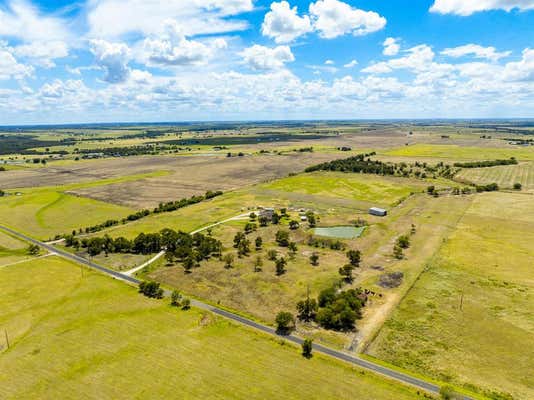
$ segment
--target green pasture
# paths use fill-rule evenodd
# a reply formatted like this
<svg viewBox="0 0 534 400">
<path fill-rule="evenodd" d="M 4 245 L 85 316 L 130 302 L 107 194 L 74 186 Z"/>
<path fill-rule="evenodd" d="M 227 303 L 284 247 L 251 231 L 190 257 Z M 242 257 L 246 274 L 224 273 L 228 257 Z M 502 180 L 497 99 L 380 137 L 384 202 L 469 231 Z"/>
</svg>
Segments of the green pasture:
<svg viewBox="0 0 534 400">
<path fill-rule="evenodd" d="M 302 174 L 282 179 L 269 183 L 260 186 L 260 190 L 265 189 L 279 192 L 281 196 L 285 193 L 292 193 L 316 196 L 319 202 L 321 197 L 332 197 L 366 202 L 379 205 L 390 206 L 395 204 L 412 193 L 421 191 L 425 182 L 410 179 L 383 177 L 377 175 L 357 174 L 334 172 L 313 172 L 315 173 Z"/>
<path fill-rule="evenodd" d="M 170 307 L 167 300 L 150 300 L 139 295 L 133 287 L 86 270 L 82 275 L 79 267 L 56 258 L 49 258 L 36 263 L 27 263 L 0 270 L 0 309 L 0 328 L 8 332 L 11 346 L 8 350 L 3 334 L 0 340 L 0 399 L 43 398 L 78 399 L 100 399 L 104 398 L 123 399 L 141 398 L 162 399 L 176 398 L 199 399 L 215 398 L 252 399 L 278 398 L 293 399 L 344 399 L 365 398 L 398 400 L 420 398 L 415 390 L 320 355 L 308 360 L 301 356 L 299 348 L 196 309 L 185 311 Z"/>
<path fill-rule="evenodd" d="M 507 393 L 518 399 L 534 398 L 534 348 L 531 341 L 534 336 L 534 249 L 532 242 L 534 227 L 534 203 L 530 195 L 503 193 L 485 193 L 477 196 L 458 224 L 455 230 L 436 255 L 427 265 L 426 269 L 381 331 L 369 350 L 370 354 L 402 367 L 484 392 L 490 396 L 492 392 Z M 508 398 L 492 394 L 495 399 Z"/>
</svg>

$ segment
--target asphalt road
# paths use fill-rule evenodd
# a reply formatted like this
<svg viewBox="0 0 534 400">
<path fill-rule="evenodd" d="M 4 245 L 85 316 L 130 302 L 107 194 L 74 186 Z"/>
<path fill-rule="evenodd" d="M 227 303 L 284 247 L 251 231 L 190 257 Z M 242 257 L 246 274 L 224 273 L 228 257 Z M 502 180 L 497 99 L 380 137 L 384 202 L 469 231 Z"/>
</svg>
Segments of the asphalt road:
<svg viewBox="0 0 534 400">
<path fill-rule="evenodd" d="M 387 377 L 437 395 L 440 389 L 439 386 L 419 378 L 414 377 L 367 360 L 318 344 L 313 344 L 314 351 L 318 352 L 355 365 L 364 369 L 369 370 Z M 78 263 L 103 273 L 114 278 L 136 285 L 140 283 L 140 280 L 102 266 L 85 259 L 42 242 L 6 227 L 0 225 L 0 229 L 26 241 L 37 245 L 55 254 L 64 258 Z M 196 300 L 192 300 L 192 305 L 198 308 L 210 311 L 216 314 L 239 323 L 256 329 L 268 334 L 280 337 L 286 340 L 300 345 L 303 341 L 302 338 L 292 335 L 286 335 L 282 336 L 277 333 L 274 328 L 267 326 L 241 316 L 208 304 Z M 468 400 L 472 400 L 472 398 L 464 395 L 461 399 Z"/>
</svg>

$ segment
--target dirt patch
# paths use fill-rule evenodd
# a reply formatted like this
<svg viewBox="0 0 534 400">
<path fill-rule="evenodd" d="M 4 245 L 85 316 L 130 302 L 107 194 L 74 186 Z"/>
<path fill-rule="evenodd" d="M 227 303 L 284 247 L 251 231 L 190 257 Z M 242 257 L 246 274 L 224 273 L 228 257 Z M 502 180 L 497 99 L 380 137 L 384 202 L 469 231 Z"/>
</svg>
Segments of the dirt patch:
<svg viewBox="0 0 534 400">
<path fill-rule="evenodd" d="M 403 282 L 404 274 L 403 272 L 390 272 L 392 273 L 387 273 L 380 276 L 379 280 L 378 285 L 384 288 L 388 288 L 390 289 L 399 287 L 402 283 Z"/>
</svg>

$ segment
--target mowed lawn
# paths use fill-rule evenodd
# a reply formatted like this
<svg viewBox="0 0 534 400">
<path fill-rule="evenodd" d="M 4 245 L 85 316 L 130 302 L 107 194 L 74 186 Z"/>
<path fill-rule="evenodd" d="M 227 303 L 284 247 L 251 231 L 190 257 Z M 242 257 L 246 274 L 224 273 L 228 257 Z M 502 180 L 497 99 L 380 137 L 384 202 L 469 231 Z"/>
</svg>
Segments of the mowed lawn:
<svg viewBox="0 0 534 400">
<path fill-rule="evenodd" d="M 470 384 L 483 390 L 508 393 L 519 399 L 534 399 L 534 264 L 534 202 L 531 195 L 503 193 L 487 193 L 477 196 L 453 233 L 382 330 L 370 349 L 370 354 L 406 368 L 460 384 Z"/>
<path fill-rule="evenodd" d="M 331 172 L 316 172 L 312 173 L 302 174 L 282 179 L 260 186 L 260 189 L 264 189 L 289 193 L 298 193 L 320 197 L 334 197 L 379 204 L 385 206 L 391 206 L 412 193 L 421 191 L 425 182 L 399 178 L 382 177 L 377 175 Z"/>
<path fill-rule="evenodd" d="M 0 327 L 10 335 L 11 346 L 7 351 L 3 337 L 0 341 L 0 399 L 130 399 L 134 398 L 167 399 L 279 399 L 413 399 L 419 397 L 415 390 L 317 354 L 310 361 L 301 357 L 299 348 L 195 309 L 184 311 L 170 307 L 167 300 L 149 300 L 136 293 L 136 289 L 104 276 L 86 270 L 83 275 L 79 267 L 57 258 L 48 258 L 39 262 L 22 264 L 0 270 Z"/>
<path fill-rule="evenodd" d="M 500 187 L 507 188 L 512 188 L 515 183 L 521 183 L 524 189 L 529 190 L 534 189 L 534 162 L 529 162 L 516 165 L 499 166 L 486 168 L 481 168 L 465 169 L 456 175 L 456 178 L 462 179 L 479 184 L 484 184 L 497 183 Z"/>
<path fill-rule="evenodd" d="M 73 230 L 101 223 L 109 219 L 120 219 L 134 212 L 132 209 L 125 207 L 86 198 L 71 195 L 51 189 L 39 189 L 29 190 L 25 189 L 20 196 L 13 195 L 0 198 L 0 221 L 4 225 L 34 237 L 46 240 L 53 237 L 57 234 L 69 233 Z"/>
<path fill-rule="evenodd" d="M 497 148 L 479 147 L 474 147 L 454 145 L 422 144 L 414 144 L 416 145 L 407 146 L 387 151 L 383 154 L 391 156 L 412 157 L 438 158 L 456 160 L 485 160 L 504 159 L 514 157 L 519 160 L 534 161 L 534 148 L 508 147 Z"/>
</svg>

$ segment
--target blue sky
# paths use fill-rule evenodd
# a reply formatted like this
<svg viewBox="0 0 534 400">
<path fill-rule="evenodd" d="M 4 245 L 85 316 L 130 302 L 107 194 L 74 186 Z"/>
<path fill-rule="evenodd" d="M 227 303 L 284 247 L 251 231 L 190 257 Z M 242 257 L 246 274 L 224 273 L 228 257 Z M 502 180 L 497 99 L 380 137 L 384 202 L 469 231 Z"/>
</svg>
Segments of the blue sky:
<svg viewBox="0 0 534 400">
<path fill-rule="evenodd" d="M 534 117 L 534 0 L 311 0 L 274 1 L 256 0 L 94 0 L 75 2 L 59 0 L 0 0 L 0 124 L 66 123 L 83 122 L 289 119 L 442 118 L 483 118 Z"/>
</svg>

